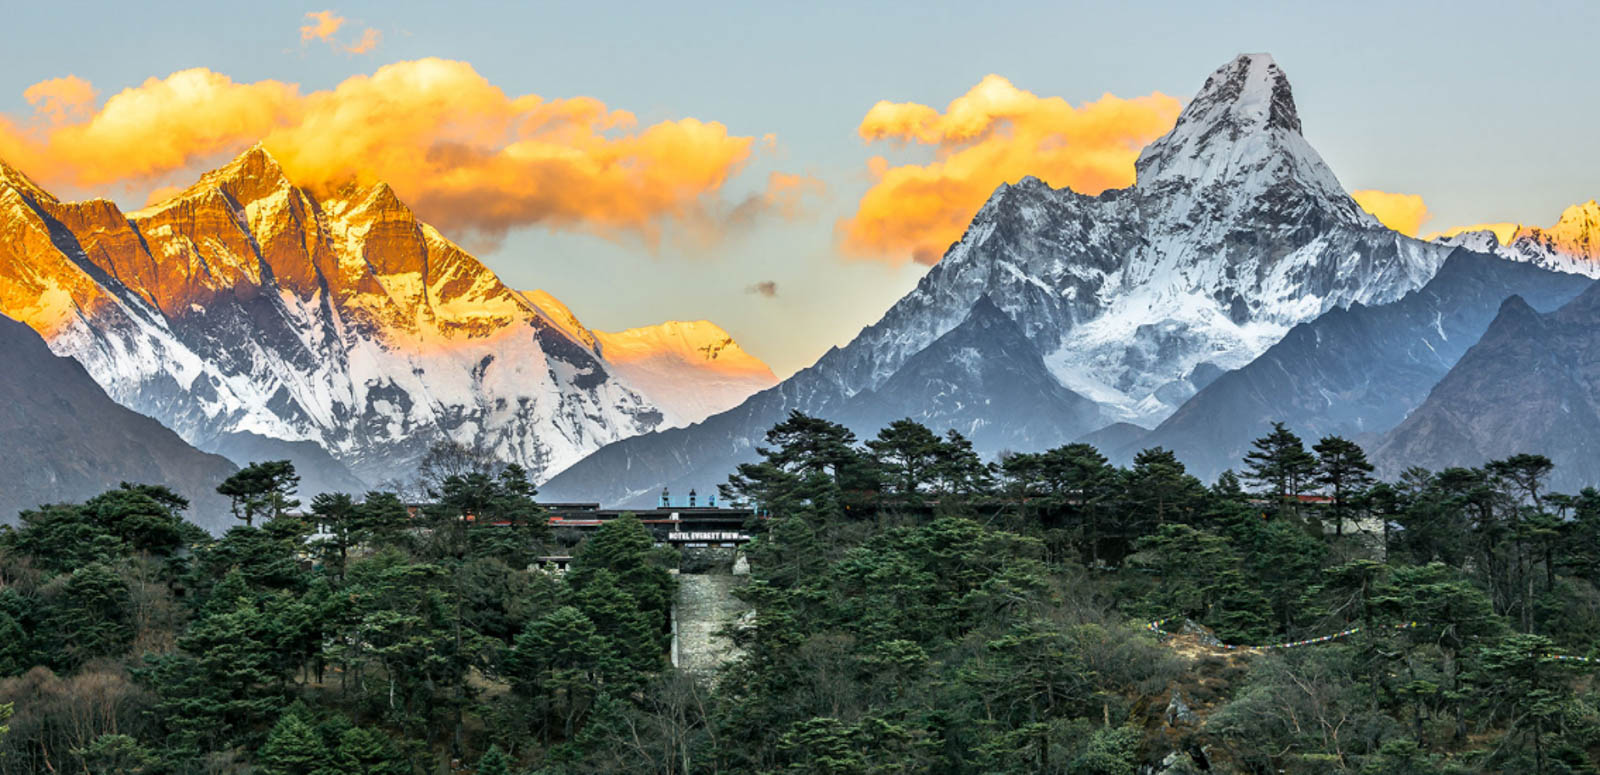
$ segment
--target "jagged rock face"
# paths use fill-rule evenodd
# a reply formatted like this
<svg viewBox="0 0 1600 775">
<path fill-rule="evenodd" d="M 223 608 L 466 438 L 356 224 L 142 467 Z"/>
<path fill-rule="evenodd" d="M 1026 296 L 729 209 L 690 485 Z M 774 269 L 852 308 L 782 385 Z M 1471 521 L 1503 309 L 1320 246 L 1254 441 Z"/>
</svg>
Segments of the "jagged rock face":
<svg viewBox="0 0 1600 775">
<path fill-rule="evenodd" d="M 1226 468 L 1238 468 L 1253 439 L 1269 433 L 1273 421 L 1284 421 L 1310 441 L 1336 433 L 1368 444 L 1400 422 L 1483 334 L 1506 298 L 1516 293 L 1543 311 L 1555 309 L 1584 291 L 1591 281 L 1583 276 L 1547 270 L 1461 249 L 1454 253 L 1426 286 L 1390 304 L 1336 309 L 1295 328 L 1249 365 L 1219 376 L 1149 434 L 1103 450 L 1116 461 L 1127 462 L 1139 449 L 1158 445 L 1174 451 L 1193 473 L 1209 481 Z"/>
<path fill-rule="evenodd" d="M 1392 302 L 1431 279 L 1450 248 L 1411 239 L 1385 228 L 1355 204 L 1303 136 L 1287 80 L 1268 55 L 1243 55 L 1213 74 L 1168 134 L 1141 153 L 1135 186 L 1089 197 L 1030 178 L 999 188 L 977 214 L 963 236 L 907 295 L 845 347 L 828 351 L 815 365 L 696 429 L 649 435 L 602 450 L 550 484 L 614 498 L 686 480 L 702 486 L 727 474 L 716 468 L 748 456 L 766 427 L 792 409 L 827 416 L 861 393 L 880 390 L 917 354 L 962 322 L 984 295 L 1019 328 L 1061 387 L 1100 404 L 1109 419 L 1154 424 L 1167 416 L 1200 387 L 1193 377 L 1246 365 L 1296 325 L 1337 307 Z M 678 460 L 670 465 L 648 460 L 662 454 Z"/>
<path fill-rule="evenodd" d="M 351 187 L 321 199 L 291 183 L 271 156 L 257 147 L 158 206 L 123 215 L 111 202 L 61 203 L 12 169 L 0 167 L 0 309 L 44 333 L 55 353 L 76 358 L 116 401 L 157 418 L 196 443 L 220 442 L 241 433 L 321 445 L 368 483 L 405 472 L 429 444 L 446 437 L 484 445 L 540 475 L 559 469 L 608 442 L 657 427 L 663 415 L 649 400 L 611 374 L 591 341 L 579 341 L 472 257 L 414 216 L 387 186 Z"/>
<path fill-rule="evenodd" d="M 188 517 L 216 533 L 229 524 L 226 499 L 214 493 L 215 486 L 237 469 L 227 459 L 197 450 L 152 419 L 122 407 L 109 398 L 77 362 L 54 355 L 37 333 L 20 323 L 0 315 L 0 407 L 0 499 L 0 522 L 14 523 L 19 511 L 48 503 L 82 501 L 126 481 L 165 485 L 192 501 Z"/>
<path fill-rule="evenodd" d="M 1392 476 L 1412 465 L 1436 470 L 1450 466 L 1473 466 L 1523 453 L 1544 454 L 1556 464 L 1548 486 L 1558 491 L 1573 492 L 1600 482 L 1600 333 L 1600 284 L 1596 284 L 1554 312 L 1541 314 L 1519 296 L 1506 301 L 1482 338 L 1463 356 L 1409 417 L 1385 437 L 1373 455 L 1381 473 Z"/>
</svg>

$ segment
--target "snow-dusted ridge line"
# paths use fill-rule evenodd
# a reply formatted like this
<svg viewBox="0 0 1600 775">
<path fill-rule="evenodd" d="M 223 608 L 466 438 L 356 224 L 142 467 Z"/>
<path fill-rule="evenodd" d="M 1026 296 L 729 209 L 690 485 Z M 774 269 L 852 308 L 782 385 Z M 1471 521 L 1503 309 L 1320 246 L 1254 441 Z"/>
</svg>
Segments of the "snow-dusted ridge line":
<svg viewBox="0 0 1600 775">
<path fill-rule="evenodd" d="M 320 196 L 292 184 L 269 153 L 257 145 L 164 202 L 125 215 L 107 200 L 63 204 L 17 171 L 0 165 L 0 311 L 22 319 L 44 334 L 55 352 L 78 359 L 116 401 L 157 418 L 195 444 L 240 432 L 322 445 L 359 476 L 374 484 L 406 471 L 428 445 L 444 437 L 485 446 L 543 478 L 611 441 L 662 426 L 664 409 L 604 360 L 599 344 L 564 306 L 565 320 L 503 283 L 476 259 L 414 215 L 387 185 L 351 186 Z"/>
<path fill-rule="evenodd" d="M 1521 261 L 1553 270 L 1600 278 L 1600 203 L 1592 200 L 1566 208 L 1553 226 L 1547 228 L 1527 225 L 1518 225 L 1504 245 L 1492 230 L 1469 231 L 1434 240 L 1441 245 L 1466 247 L 1475 251 L 1492 253 L 1511 260 Z"/>
</svg>

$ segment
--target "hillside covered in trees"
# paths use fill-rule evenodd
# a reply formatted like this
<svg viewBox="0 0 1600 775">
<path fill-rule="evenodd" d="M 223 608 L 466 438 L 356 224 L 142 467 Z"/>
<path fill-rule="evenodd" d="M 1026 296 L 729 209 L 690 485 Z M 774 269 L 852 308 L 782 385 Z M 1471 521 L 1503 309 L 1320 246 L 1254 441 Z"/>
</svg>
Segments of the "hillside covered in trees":
<svg viewBox="0 0 1600 775">
<path fill-rule="evenodd" d="M 761 504 L 744 551 L 753 572 L 740 591 L 752 613 L 727 625 L 738 655 L 713 675 L 676 671 L 667 659 L 679 556 L 626 516 L 582 539 L 550 529 L 525 472 L 463 449 L 435 448 L 415 477 L 426 506 L 393 492 L 321 496 L 299 505 L 292 465 L 256 463 L 219 485 L 240 523 L 217 538 L 184 521 L 186 502 L 164 488 L 129 483 L 82 503 L 40 506 L 0 536 L 0 773 L 257 773 L 283 775 L 446 773 L 1056 773 L 1110 775 L 1201 773 L 1595 773 L 1600 752 L 1593 643 L 1600 632 L 1600 491 L 1548 492 L 1549 460 L 1529 453 L 1474 469 L 1410 470 L 1395 482 L 1375 482 L 1360 446 L 1333 436 L 1308 445 L 1280 425 L 1217 482 L 1199 482 L 1165 449 L 1148 449 L 1122 469 L 1084 443 L 982 463 L 966 439 L 901 420 L 864 442 L 837 424 L 795 413 L 768 433 L 762 462 L 739 467 L 722 496 Z M 538 558 L 571 553 L 571 568 L 558 574 Z"/>
</svg>

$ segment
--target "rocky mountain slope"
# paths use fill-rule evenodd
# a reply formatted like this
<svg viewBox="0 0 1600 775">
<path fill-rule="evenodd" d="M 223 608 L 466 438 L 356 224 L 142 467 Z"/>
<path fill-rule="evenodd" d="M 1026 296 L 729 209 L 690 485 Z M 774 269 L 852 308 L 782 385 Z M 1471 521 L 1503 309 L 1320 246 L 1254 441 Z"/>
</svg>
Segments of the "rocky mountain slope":
<svg viewBox="0 0 1600 775">
<path fill-rule="evenodd" d="M 912 357 L 891 378 L 876 389 L 858 393 L 836 412 L 836 418 L 866 438 L 896 419 L 912 418 L 932 428 L 958 430 L 977 447 L 984 450 L 1032 449 L 1069 439 L 1105 424 L 1103 411 L 1096 403 L 1060 385 L 1018 326 L 987 296 L 982 296 L 961 323 Z"/>
<path fill-rule="evenodd" d="M 292 184 L 270 154 L 257 146 L 156 207 L 125 214 L 109 201 L 61 202 L 17 171 L 0 164 L 0 309 L 41 332 L 56 353 L 76 358 L 116 401 L 158 419 L 194 443 L 238 455 L 276 439 L 283 454 L 315 464 L 320 446 L 366 483 L 384 480 L 409 469 L 429 444 L 444 438 L 483 446 L 544 476 L 608 442 L 660 427 L 666 416 L 650 398 L 614 373 L 596 342 L 505 285 L 480 262 L 416 217 L 386 185 L 350 186 L 324 197 Z"/>
<path fill-rule="evenodd" d="M 227 500 L 214 492 L 215 486 L 237 469 L 225 458 L 197 450 L 156 421 L 113 402 L 77 362 L 54 355 L 35 331 L 8 317 L 0 316 L 0 429 L 0 522 L 15 523 L 18 512 L 45 503 L 80 501 L 114 487 L 123 481 L 166 485 L 192 501 L 189 518 L 214 532 L 232 523 Z"/>
<path fill-rule="evenodd" d="M 1449 466 L 1472 466 L 1521 453 L 1545 454 L 1557 465 L 1548 486 L 1569 493 L 1600 482 L 1600 287 L 1598 283 L 1553 312 L 1542 314 L 1519 295 L 1506 300 L 1483 336 L 1430 392 L 1425 400 L 1377 446 L 1373 456 L 1383 474 L 1394 475 L 1411 465 L 1437 469 Z"/>
<path fill-rule="evenodd" d="M 1252 361 L 1294 326 L 1340 306 L 1392 302 L 1430 279 L 1450 248 L 1411 239 L 1385 228 L 1354 203 L 1302 135 L 1289 83 L 1267 55 L 1241 55 L 1214 73 L 1182 113 L 1173 131 L 1142 151 L 1135 186 L 1089 197 L 1030 178 L 997 189 L 961 238 L 911 292 L 843 348 L 832 349 L 816 364 L 732 410 L 691 428 L 654 433 L 607 447 L 550 482 L 548 491 L 618 502 L 657 491 L 663 483 L 707 485 L 725 476 L 729 462 L 748 458 L 766 428 L 792 409 L 828 416 L 864 392 L 880 391 L 913 357 L 966 319 L 984 296 L 1012 321 L 1061 387 L 1099 404 L 1107 419 L 1158 423 L 1192 395 L 1206 378 Z M 976 395 L 964 398 L 965 415 L 945 417 L 955 427 L 1017 423 L 1027 407 L 987 405 Z M 909 405 L 925 404 L 955 378 L 896 384 Z"/>
<path fill-rule="evenodd" d="M 1332 310 L 1313 321 L 1299 325 L 1252 363 L 1218 377 L 1150 433 L 1106 452 L 1124 463 L 1143 447 L 1162 446 L 1175 451 L 1192 472 L 1208 482 L 1225 468 L 1237 469 L 1252 440 L 1266 434 L 1274 420 L 1285 421 L 1299 434 L 1313 440 L 1332 433 L 1367 441 L 1400 423 L 1487 329 L 1506 297 L 1518 294 L 1540 310 L 1554 310 L 1582 292 L 1593 282 L 1581 275 L 1556 272 L 1458 248 L 1427 285 L 1387 305 Z"/>
</svg>

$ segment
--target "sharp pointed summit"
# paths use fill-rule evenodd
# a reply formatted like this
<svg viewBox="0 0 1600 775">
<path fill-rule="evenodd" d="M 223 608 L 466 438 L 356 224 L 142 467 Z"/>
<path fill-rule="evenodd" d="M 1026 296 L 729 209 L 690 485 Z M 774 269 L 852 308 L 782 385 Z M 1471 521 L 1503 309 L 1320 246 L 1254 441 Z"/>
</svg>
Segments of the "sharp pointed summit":
<svg viewBox="0 0 1600 775">
<path fill-rule="evenodd" d="M 975 393 L 983 378 L 936 374 L 919 354 L 972 317 L 992 319 L 987 306 L 1009 319 L 1029 351 L 1021 353 L 1009 337 L 1007 360 L 1026 372 L 1036 361 L 1065 392 L 1097 406 L 1072 415 L 1155 425 L 1198 390 L 1195 376 L 1244 366 L 1295 326 L 1336 307 L 1390 302 L 1428 282 L 1450 249 L 1414 240 L 1384 227 L 1357 206 L 1303 135 L 1288 79 L 1269 55 L 1248 53 L 1226 63 L 1208 78 L 1173 129 L 1140 156 L 1135 187 L 1088 196 L 1030 177 L 999 187 L 974 217 L 963 236 L 905 297 L 846 346 L 735 409 L 692 427 L 627 440 L 600 451 L 551 483 L 553 493 L 609 497 L 707 481 L 758 444 L 764 430 L 793 410 L 824 414 L 861 404 L 856 398 L 893 384 L 906 401 L 951 407 L 939 420 L 964 429 L 1026 427 L 1011 415 L 1021 409 Z M 972 338 L 942 345 L 949 371 L 970 370 L 986 356 Z M 1095 428 L 1055 425 L 1063 443 Z M 855 410 L 863 427 L 880 419 Z"/>
<path fill-rule="evenodd" d="M 1205 123 L 1213 125 L 1220 123 L 1231 126 L 1241 133 L 1257 128 L 1278 129 L 1300 134 L 1301 127 L 1289 81 L 1270 53 L 1239 54 L 1211 75 L 1180 117 L 1179 124 L 1198 121 L 1201 114 L 1209 114 Z M 1213 115 L 1219 111 L 1227 114 L 1228 120 L 1219 123 Z"/>
<path fill-rule="evenodd" d="M 1289 81 L 1269 54 L 1239 55 L 1210 76 L 1195 98 L 1184 109 L 1172 131 L 1145 148 L 1136 163 L 1138 191 L 1155 200 L 1164 213 L 1180 221 L 1229 217 L 1273 215 L 1279 221 L 1314 216 L 1333 217 L 1357 227 L 1378 227 L 1378 221 L 1355 204 L 1320 155 L 1305 141 Z M 1238 190 L 1224 201 L 1214 193 L 1223 186 Z"/>
</svg>

